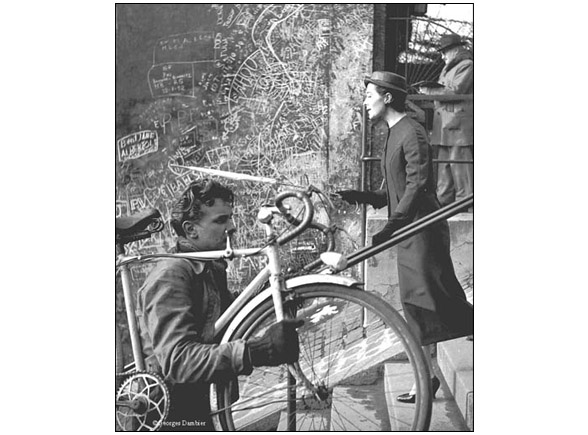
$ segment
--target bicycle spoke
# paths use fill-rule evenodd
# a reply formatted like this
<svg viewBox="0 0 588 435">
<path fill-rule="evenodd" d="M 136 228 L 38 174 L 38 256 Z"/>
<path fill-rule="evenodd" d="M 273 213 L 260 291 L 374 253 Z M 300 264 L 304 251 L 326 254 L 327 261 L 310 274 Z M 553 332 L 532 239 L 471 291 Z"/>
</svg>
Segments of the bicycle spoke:
<svg viewBox="0 0 588 435">
<path fill-rule="evenodd" d="M 253 396 L 249 396 L 246 398 L 241 398 L 235 403 L 239 405 L 243 405 L 244 403 L 251 402 L 255 401 L 261 398 L 272 394 L 281 390 L 288 391 L 289 387 L 285 386 L 278 386 L 265 390 L 260 394 Z M 238 408 L 240 409 L 231 408 L 235 411 L 240 411 L 246 409 L 250 408 Z M 221 411 L 231 407 L 225 407 L 219 411 Z M 264 406 L 266 404 L 271 402 L 263 402 L 265 404 L 260 406 Z M 289 389 L 296 389 L 296 386 L 294 386 Z"/>
<path fill-rule="evenodd" d="M 305 366 L 309 368 L 315 380 L 320 380 L 320 378 L 318 374 L 315 369 L 315 366 L 314 361 L 316 361 L 316 359 L 314 356 L 314 349 L 317 342 L 316 335 L 315 336 L 314 345 L 312 346 L 308 346 L 310 347 L 310 351 L 313 355 L 309 357 L 305 352 L 304 357 L 305 355 L 304 361 L 306 364 Z"/>
<path fill-rule="evenodd" d="M 347 417 L 346 417 L 344 413 L 336 412 L 335 413 L 339 418 L 340 427 L 345 428 L 344 430 L 349 431 L 363 431 L 365 430 L 354 421 Z M 378 422 L 373 421 L 374 424 L 377 424 Z"/>
<path fill-rule="evenodd" d="M 331 367 L 331 361 L 328 361 L 327 365 L 327 369 L 325 377 L 325 381 L 328 385 L 329 383 L 329 378 Z M 333 326 L 333 322 L 332 321 L 328 321 L 330 328 L 329 332 L 329 336 L 332 337 Z M 329 350 L 328 355 L 329 355 L 333 354 L 330 352 L 332 340 L 328 340 L 327 346 Z"/>
<path fill-rule="evenodd" d="M 239 412 L 262 408 L 268 406 L 279 403 L 287 403 L 290 399 L 275 399 L 277 400 L 268 401 L 258 405 L 252 405 L 244 407 L 229 406 L 221 408 L 216 411 L 212 414 L 217 414 L 224 411 L 228 409 L 232 410 L 232 412 Z M 297 399 L 298 402 L 303 399 Z M 240 403 L 236 402 L 238 404 Z"/>
</svg>

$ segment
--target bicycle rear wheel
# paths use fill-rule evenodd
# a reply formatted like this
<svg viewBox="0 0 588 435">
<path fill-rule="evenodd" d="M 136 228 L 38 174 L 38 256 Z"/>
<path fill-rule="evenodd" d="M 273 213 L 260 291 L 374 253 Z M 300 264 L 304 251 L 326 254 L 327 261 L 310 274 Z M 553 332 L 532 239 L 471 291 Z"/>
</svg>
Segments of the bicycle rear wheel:
<svg viewBox="0 0 588 435">
<path fill-rule="evenodd" d="M 251 375 L 238 377 L 239 400 L 231 404 L 231 392 L 235 385 L 215 385 L 210 398 L 214 421 L 221 430 L 269 431 L 274 430 L 293 431 L 423 431 L 428 429 L 431 414 L 430 377 L 421 348 L 410 333 L 403 318 L 380 298 L 370 293 L 334 284 L 313 284 L 294 289 L 294 299 L 284 304 L 285 312 L 306 322 L 298 329 L 300 341 L 300 369 L 316 388 L 313 392 L 301 382 L 291 383 L 287 366 L 255 368 Z M 276 321 L 272 300 L 267 300 L 251 312 L 226 340 L 260 336 Z M 417 386 L 416 404 L 403 404 L 394 400 L 397 395 L 409 391 L 413 383 Z"/>
</svg>

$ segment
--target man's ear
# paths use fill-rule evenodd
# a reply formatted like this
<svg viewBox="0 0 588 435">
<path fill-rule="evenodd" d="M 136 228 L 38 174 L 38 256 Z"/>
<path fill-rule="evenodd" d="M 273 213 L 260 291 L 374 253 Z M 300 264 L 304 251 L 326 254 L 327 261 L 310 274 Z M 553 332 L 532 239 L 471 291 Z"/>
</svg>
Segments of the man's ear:
<svg viewBox="0 0 588 435">
<path fill-rule="evenodd" d="M 188 221 L 186 221 L 182 223 L 182 227 L 187 236 L 193 239 L 199 238 L 198 237 L 198 229 L 194 222 Z"/>
<path fill-rule="evenodd" d="M 390 93 L 386 93 L 385 98 L 384 96 L 384 100 L 385 104 L 389 104 L 391 103 L 393 99 L 391 94 Z"/>
</svg>

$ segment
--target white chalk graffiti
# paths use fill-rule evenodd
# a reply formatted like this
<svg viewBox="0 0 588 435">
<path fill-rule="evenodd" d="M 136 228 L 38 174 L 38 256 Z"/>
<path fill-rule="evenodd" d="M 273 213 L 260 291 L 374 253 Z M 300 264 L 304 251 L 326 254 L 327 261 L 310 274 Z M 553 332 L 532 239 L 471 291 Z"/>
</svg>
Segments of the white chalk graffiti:
<svg viewBox="0 0 588 435">
<path fill-rule="evenodd" d="M 126 136 L 121 138 L 117 141 L 118 158 L 120 162 L 138 158 L 147 154 L 152 153 L 158 150 L 158 138 L 157 131 L 144 130 Z"/>
<path fill-rule="evenodd" d="M 152 47 L 153 58 L 146 74 L 152 100 L 136 103 L 127 115 L 134 130 L 153 132 L 154 138 L 135 146 L 125 135 L 125 145 L 117 146 L 120 165 L 116 215 L 124 215 L 149 207 L 156 207 L 167 217 L 177 196 L 191 181 L 212 175 L 188 171 L 181 166 L 197 166 L 301 185 L 309 182 L 323 188 L 331 173 L 339 169 L 330 150 L 342 143 L 340 139 L 349 131 L 358 136 L 361 119 L 351 108 L 361 104 L 349 103 L 350 85 L 346 75 L 353 74 L 370 64 L 369 44 L 372 36 L 370 5 L 292 4 L 219 4 L 194 6 L 193 11 L 212 13 L 211 31 L 169 35 L 157 40 Z M 264 236 L 254 219 L 260 203 L 270 201 L 278 190 L 277 186 L 222 178 L 235 191 L 236 246 L 262 246 Z M 235 261 L 229 274 L 232 283 L 245 282 L 260 265 L 258 259 Z M 172 236 L 167 226 L 163 237 L 154 238 L 152 243 L 167 244 Z M 340 119 L 332 119 L 333 106 L 343 101 L 337 108 Z M 344 71 L 345 78 L 337 77 L 337 71 Z M 351 178 L 351 171 L 341 171 Z"/>
</svg>

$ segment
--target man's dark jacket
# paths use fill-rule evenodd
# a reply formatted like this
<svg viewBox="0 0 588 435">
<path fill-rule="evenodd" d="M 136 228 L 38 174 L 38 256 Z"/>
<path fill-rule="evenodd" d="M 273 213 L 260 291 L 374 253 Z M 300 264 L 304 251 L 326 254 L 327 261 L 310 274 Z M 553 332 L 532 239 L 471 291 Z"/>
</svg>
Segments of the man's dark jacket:
<svg viewBox="0 0 588 435">
<path fill-rule="evenodd" d="M 149 275 L 137 294 L 137 312 L 147 369 L 160 372 L 170 387 L 171 393 L 171 407 L 169 416 L 162 429 L 183 431 L 202 430 L 212 430 L 209 418 L 209 386 L 211 382 L 229 381 L 237 375 L 252 370 L 244 366 L 245 341 L 241 340 L 216 345 L 214 335 L 214 324 L 233 299 L 227 288 L 226 265 L 223 261 L 202 262 L 179 259 L 167 259 L 160 262 Z M 180 251 L 193 251 L 187 239 L 181 239 L 176 249 Z"/>
</svg>

